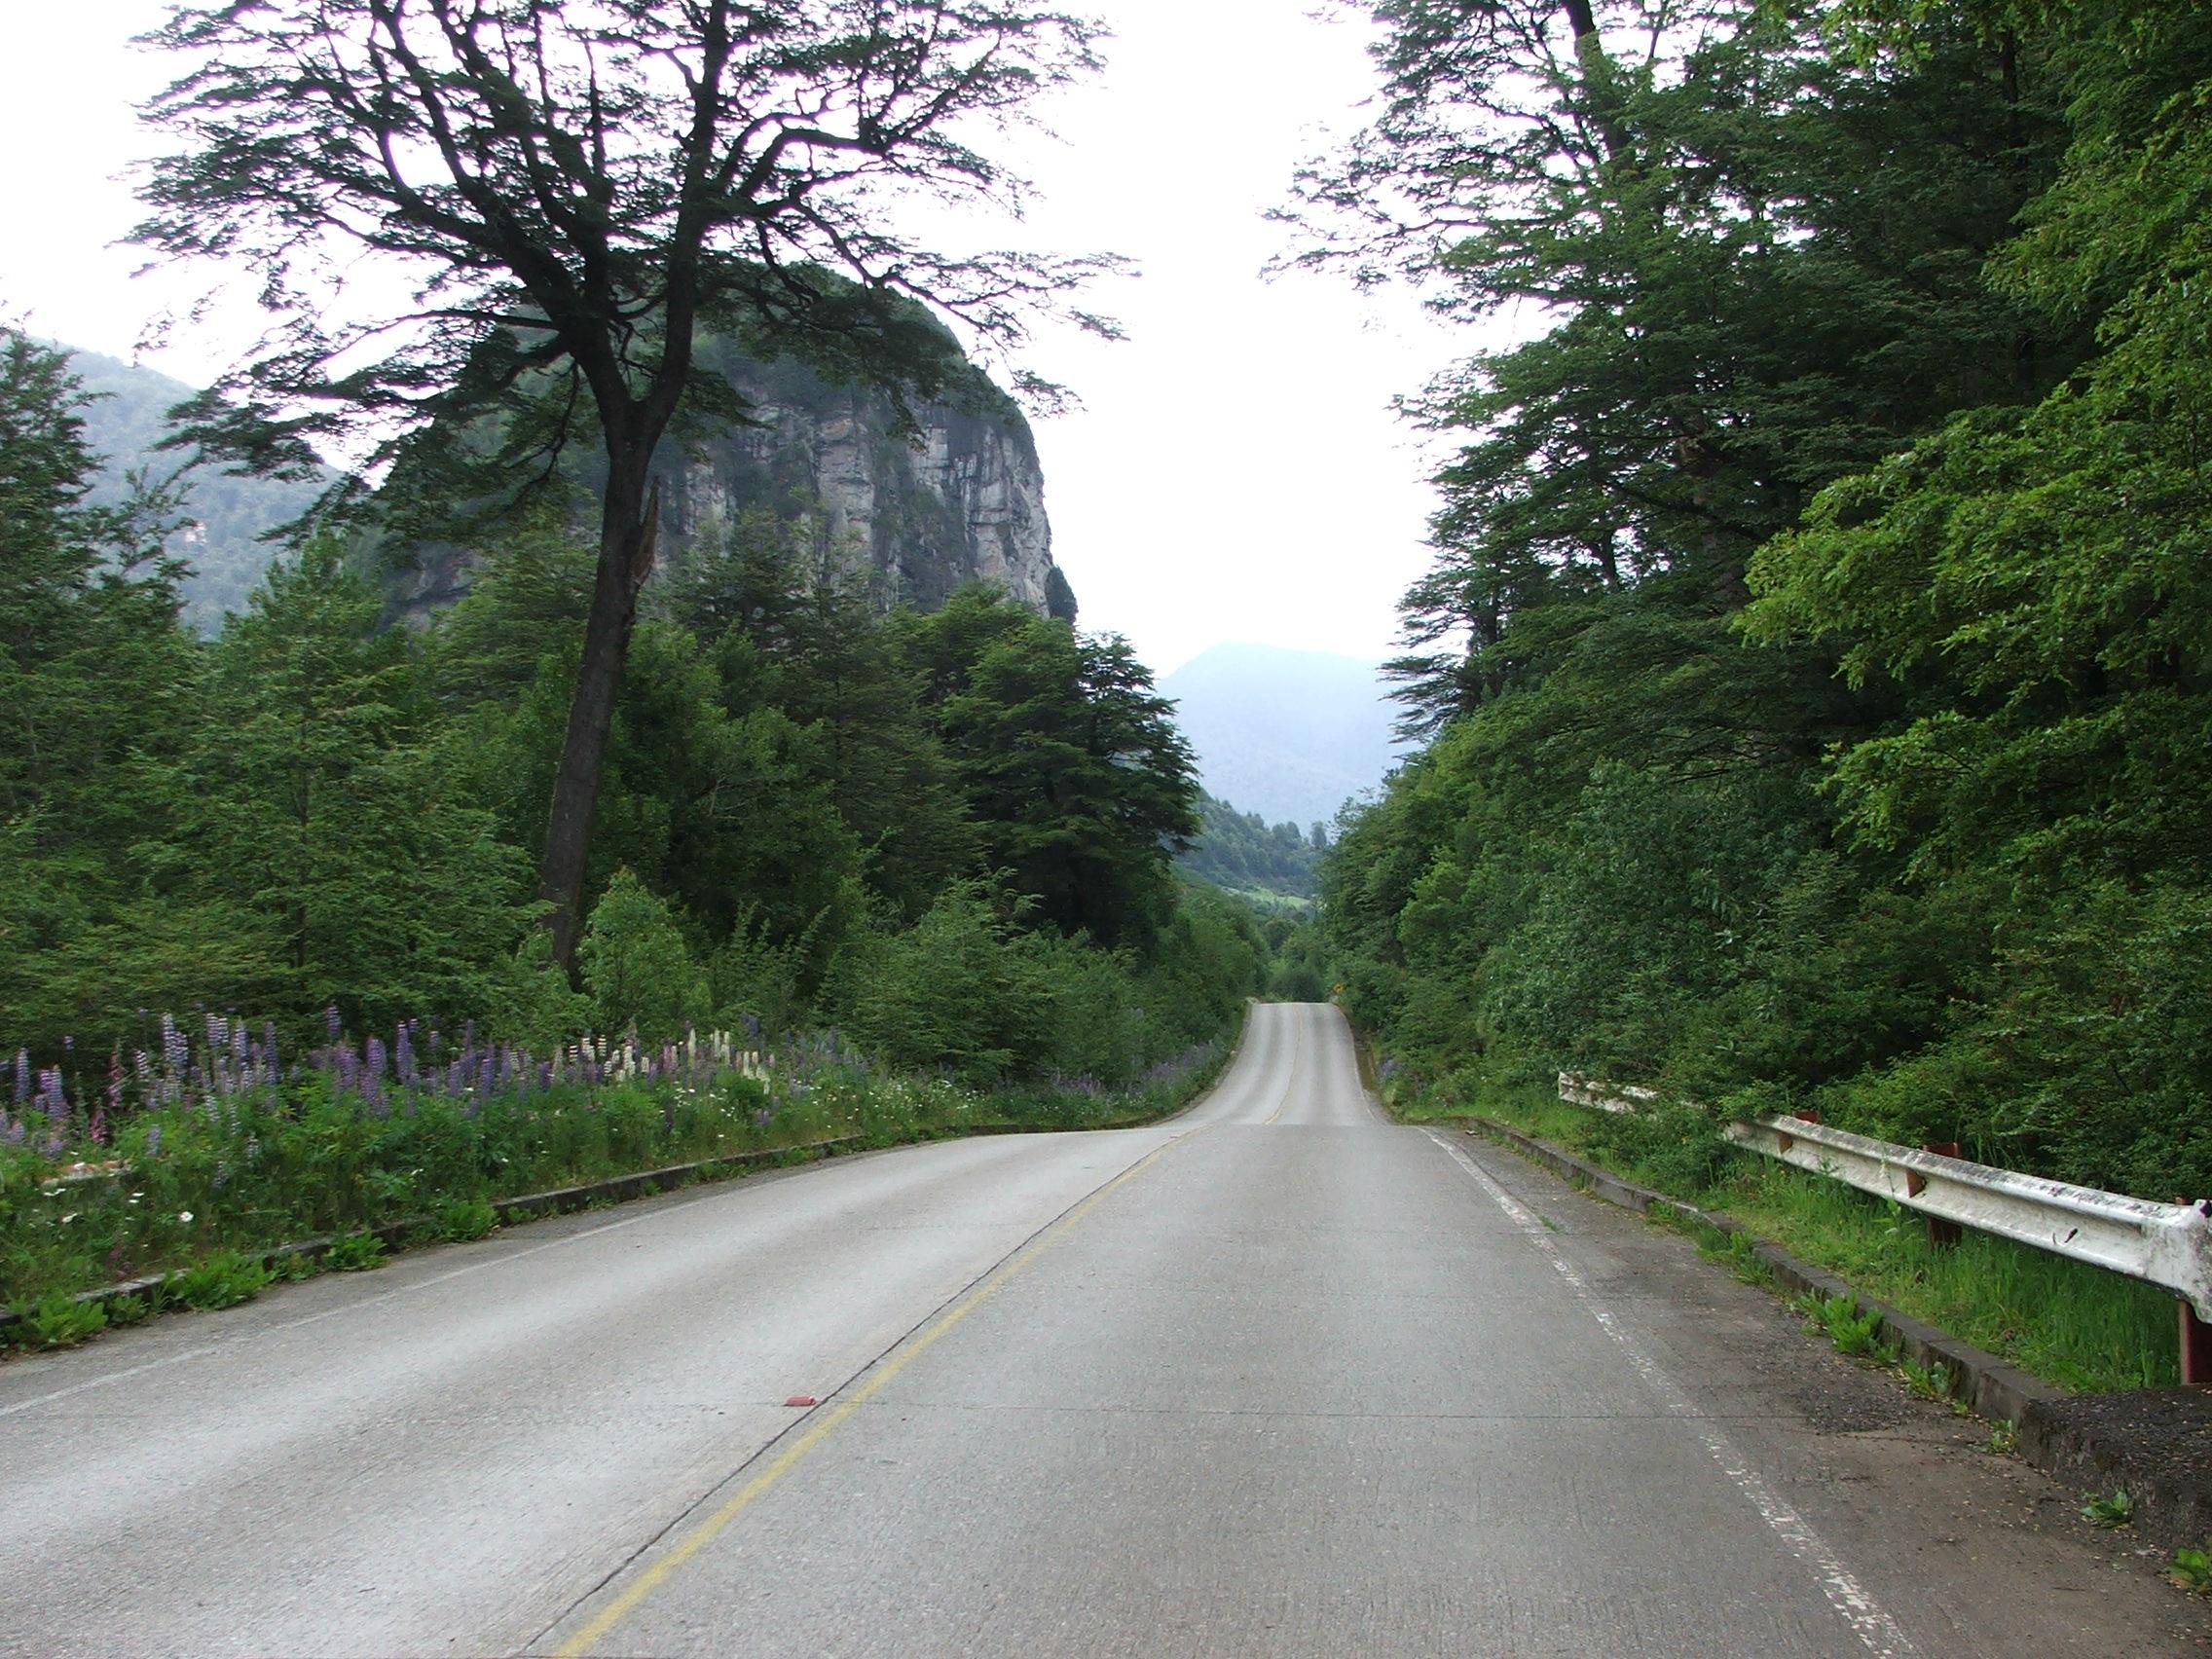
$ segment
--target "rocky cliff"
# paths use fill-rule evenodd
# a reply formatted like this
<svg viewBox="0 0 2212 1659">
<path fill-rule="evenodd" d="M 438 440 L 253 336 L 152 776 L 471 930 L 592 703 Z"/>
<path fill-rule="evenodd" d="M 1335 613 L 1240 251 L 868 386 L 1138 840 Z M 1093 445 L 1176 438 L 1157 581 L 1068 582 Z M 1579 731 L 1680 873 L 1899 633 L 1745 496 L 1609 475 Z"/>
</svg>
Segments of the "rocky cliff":
<svg viewBox="0 0 2212 1659">
<path fill-rule="evenodd" d="M 902 436 L 890 399 L 866 388 L 833 385 L 793 361 L 761 362 L 711 348 L 702 351 L 701 371 L 725 374 L 752 409 L 750 424 L 686 443 L 668 440 L 657 466 L 662 486 L 664 554 L 674 554 L 753 507 L 817 519 L 853 563 L 872 566 L 887 598 L 927 611 L 971 580 L 991 582 L 1038 612 L 1074 619 L 1076 599 L 1052 560 L 1040 467 L 1032 435 L 1019 410 L 977 372 L 960 401 L 915 405 L 916 433 Z M 395 608 L 420 617 L 465 593 L 475 558 L 462 548 L 432 545 L 397 561 L 389 575 Z"/>
</svg>

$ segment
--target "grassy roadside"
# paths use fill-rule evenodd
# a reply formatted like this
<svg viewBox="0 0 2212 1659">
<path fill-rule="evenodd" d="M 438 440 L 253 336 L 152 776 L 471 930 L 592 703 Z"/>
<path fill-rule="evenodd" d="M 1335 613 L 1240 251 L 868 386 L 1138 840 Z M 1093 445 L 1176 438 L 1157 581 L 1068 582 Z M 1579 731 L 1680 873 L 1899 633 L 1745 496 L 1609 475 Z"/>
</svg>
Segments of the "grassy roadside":
<svg viewBox="0 0 2212 1659">
<path fill-rule="evenodd" d="M 472 1080 L 450 1090 L 426 1069 L 408 1066 L 404 1082 L 382 1046 L 285 1074 L 242 1066 L 227 1080 L 213 1053 L 187 1053 L 173 1070 L 199 1086 L 168 1090 L 157 1076 L 136 1108 L 77 1144 L 0 1145 L 0 1301 L 19 1316 L 0 1329 L 0 1349 L 57 1347 L 169 1307 L 217 1308 L 247 1300 L 275 1278 L 380 1266 L 395 1229 L 412 1244 L 482 1237 L 498 1224 L 498 1202 L 693 1164 L 705 1180 L 811 1158 L 825 1141 L 850 1151 L 970 1134 L 1123 1127 L 1155 1121 L 1184 1107 L 1217 1080 L 1234 1051 L 1228 1034 L 1156 1064 L 1120 1090 L 1078 1078 L 977 1090 L 945 1078 L 884 1074 L 832 1039 L 801 1041 L 767 1053 L 739 1053 L 719 1040 L 649 1055 L 586 1044 L 556 1067 L 474 1063 L 449 1075 Z M 165 1273 L 159 1292 L 92 1306 L 81 1295 Z M 288 1248 L 318 1236 L 336 1241 L 318 1256 Z"/>
<path fill-rule="evenodd" d="M 1393 1115 L 1413 1123 L 1483 1117 L 1559 1145 L 1641 1184 L 1722 1213 L 1857 1288 L 2064 1388 L 2091 1391 L 2170 1385 L 2178 1382 L 2172 1300 L 2157 1290 L 2090 1267 L 1971 1232 L 1952 1249 L 1932 1247 L 1918 1215 L 1829 1180 L 1744 1153 L 1667 1117 L 1651 1121 L 1603 1114 L 1561 1102 L 1552 1088 L 1532 1080 L 1505 1084 L 1448 1078 L 1418 1091 L 1401 1086 L 1384 1090 Z"/>
</svg>

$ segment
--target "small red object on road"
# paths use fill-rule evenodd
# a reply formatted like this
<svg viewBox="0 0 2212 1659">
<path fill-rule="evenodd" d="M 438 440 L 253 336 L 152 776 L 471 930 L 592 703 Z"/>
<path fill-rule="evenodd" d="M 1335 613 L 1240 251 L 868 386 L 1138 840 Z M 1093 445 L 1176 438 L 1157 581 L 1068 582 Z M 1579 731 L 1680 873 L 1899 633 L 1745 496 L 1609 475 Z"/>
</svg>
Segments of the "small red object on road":
<svg viewBox="0 0 2212 1659">
<path fill-rule="evenodd" d="M 785 1403 L 787 1407 L 803 1408 L 810 1408 L 820 1404 L 816 1397 L 809 1395 L 794 1395 L 788 1398 Z"/>
</svg>

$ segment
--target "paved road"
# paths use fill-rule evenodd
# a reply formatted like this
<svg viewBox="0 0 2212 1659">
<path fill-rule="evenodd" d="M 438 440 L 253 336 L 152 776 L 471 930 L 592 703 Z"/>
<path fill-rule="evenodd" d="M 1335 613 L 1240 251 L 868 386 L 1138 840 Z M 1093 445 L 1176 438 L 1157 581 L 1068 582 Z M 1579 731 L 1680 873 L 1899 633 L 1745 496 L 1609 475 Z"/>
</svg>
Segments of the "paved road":
<svg viewBox="0 0 2212 1659">
<path fill-rule="evenodd" d="M 0 1654 L 1766 1655 L 2168 1653 L 2193 1642 L 2190 1608 L 2072 1519 L 2066 1497 L 2015 1463 L 1970 1450 L 1976 1433 L 1811 1343 L 1771 1296 L 1736 1284 L 1686 1247 L 1466 1137 L 1387 1124 L 1360 1088 L 1343 1020 L 1328 1007 L 1262 1007 L 1221 1089 L 1182 1120 L 1142 1131 L 939 1143 L 562 1220 L 273 1293 L 246 1310 L 163 1321 L 80 1351 L 0 1367 Z"/>
</svg>

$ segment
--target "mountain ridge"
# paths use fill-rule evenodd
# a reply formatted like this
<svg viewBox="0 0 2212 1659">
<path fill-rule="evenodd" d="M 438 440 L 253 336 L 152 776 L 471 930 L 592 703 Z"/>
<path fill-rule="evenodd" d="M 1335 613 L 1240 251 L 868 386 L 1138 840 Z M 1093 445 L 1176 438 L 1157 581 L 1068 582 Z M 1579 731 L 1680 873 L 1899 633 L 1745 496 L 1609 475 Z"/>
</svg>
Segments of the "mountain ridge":
<svg viewBox="0 0 2212 1659">
<path fill-rule="evenodd" d="M 1207 793 L 1272 824 L 1331 824 L 1345 802 L 1380 786 L 1402 750 L 1390 733 L 1397 710 L 1386 694 L 1377 661 L 1346 654 L 1230 641 L 1214 645 L 1161 679 L 1161 693 L 1178 703 L 1176 719 L 1198 756 L 1200 781 Z"/>
</svg>

